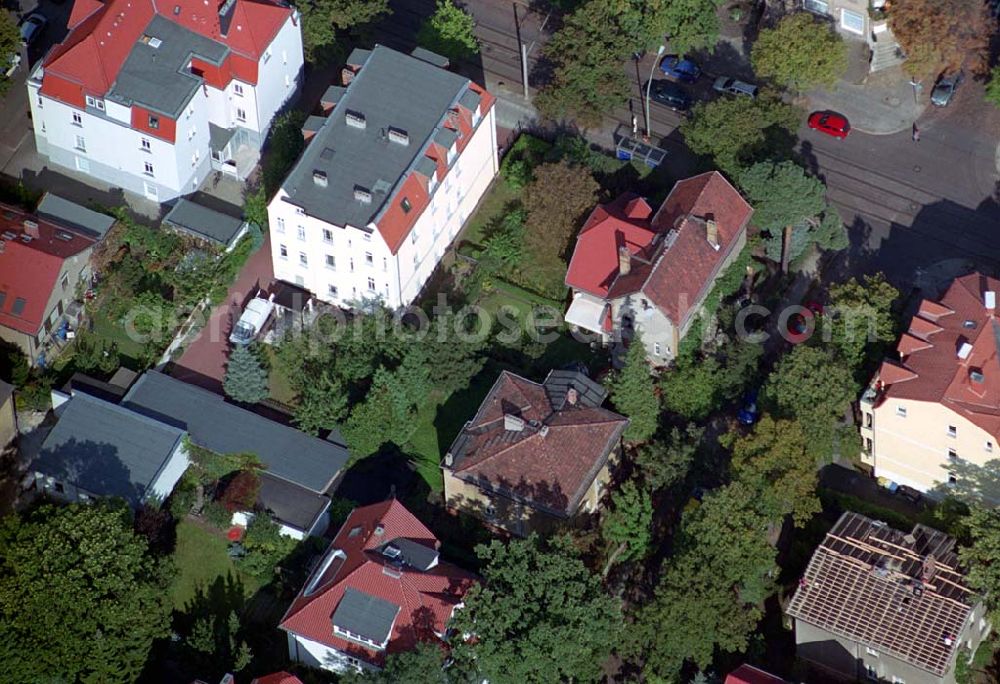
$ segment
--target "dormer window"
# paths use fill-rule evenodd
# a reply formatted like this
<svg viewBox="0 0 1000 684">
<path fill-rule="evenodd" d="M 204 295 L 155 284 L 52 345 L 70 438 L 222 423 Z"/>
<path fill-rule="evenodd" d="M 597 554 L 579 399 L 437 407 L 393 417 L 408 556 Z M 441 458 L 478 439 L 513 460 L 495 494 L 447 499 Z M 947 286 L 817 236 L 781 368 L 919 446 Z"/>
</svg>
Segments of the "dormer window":
<svg viewBox="0 0 1000 684">
<path fill-rule="evenodd" d="M 148 126 L 150 129 L 157 130 L 159 129 L 160 123 L 159 117 L 152 115 L 148 115 Z"/>
<path fill-rule="evenodd" d="M 97 109 L 100 111 L 105 111 L 105 105 L 104 100 L 87 95 L 85 96 L 86 106 Z"/>
</svg>

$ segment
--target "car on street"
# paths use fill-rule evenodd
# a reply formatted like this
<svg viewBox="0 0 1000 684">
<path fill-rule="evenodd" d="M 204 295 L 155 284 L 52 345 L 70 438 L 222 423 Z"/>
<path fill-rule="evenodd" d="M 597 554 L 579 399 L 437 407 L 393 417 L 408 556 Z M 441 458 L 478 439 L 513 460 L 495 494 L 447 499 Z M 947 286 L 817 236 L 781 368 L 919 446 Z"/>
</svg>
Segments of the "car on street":
<svg viewBox="0 0 1000 684">
<path fill-rule="evenodd" d="M 942 76 L 935 85 L 932 91 L 930 101 L 936 106 L 943 107 L 948 106 L 953 98 L 957 88 L 964 79 L 961 71 L 953 74 Z"/>
<path fill-rule="evenodd" d="M 691 95 L 681 86 L 675 82 L 664 79 L 655 79 L 648 85 L 651 99 L 656 102 L 662 104 L 675 111 L 686 111 L 691 107 L 692 101 Z"/>
<path fill-rule="evenodd" d="M 718 92 L 723 93 L 748 96 L 752 98 L 756 97 L 758 90 L 757 86 L 739 80 L 734 78 L 724 77 L 718 77 L 713 84 L 713 89 Z"/>
<path fill-rule="evenodd" d="M 20 34 L 22 42 L 26 45 L 31 45 L 41 36 L 48 24 L 47 18 L 43 15 L 37 12 L 33 12 L 25 18 L 20 27 Z"/>
<path fill-rule="evenodd" d="M 695 61 L 676 55 L 667 55 L 660 61 L 660 68 L 665 75 L 685 83 L 694 83 L 701 76 L 701 68 Z"/>
<path fill-rule="evenodd" d="M 826 134 L 839 139 L 844 139 L 849 135 L 851 128 L 847 118 L 842 115 L 835 112 L 827 111 L 818 111 L 812 113 L 808 119 L 808 124 L 809 128 Z"/>
</svg>

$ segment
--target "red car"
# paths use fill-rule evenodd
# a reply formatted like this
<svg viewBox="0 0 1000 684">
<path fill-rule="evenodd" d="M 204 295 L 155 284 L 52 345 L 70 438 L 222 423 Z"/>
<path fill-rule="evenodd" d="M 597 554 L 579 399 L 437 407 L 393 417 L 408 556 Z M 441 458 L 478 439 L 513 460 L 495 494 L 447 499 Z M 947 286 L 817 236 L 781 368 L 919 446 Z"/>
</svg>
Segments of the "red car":
<svg viewBox="0 0 1000 684">
<path fill-rule="evenodd" d="M 809 128 L 819 131 L 831 136 L 841 139 L 846 138 L 850 132 L 850 125 L 846 117 L 834 112 L 823 111 L 812 113 L 808 119 L 808 124 Z"/>
</svg>

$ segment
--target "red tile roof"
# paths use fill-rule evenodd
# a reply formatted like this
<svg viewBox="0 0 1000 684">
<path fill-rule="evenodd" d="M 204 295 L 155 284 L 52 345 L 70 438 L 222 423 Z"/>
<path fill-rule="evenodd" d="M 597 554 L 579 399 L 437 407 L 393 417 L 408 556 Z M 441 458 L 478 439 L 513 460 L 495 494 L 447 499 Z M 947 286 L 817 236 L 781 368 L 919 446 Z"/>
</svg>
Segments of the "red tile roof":
<svg viewBox="0 0 1000 684">
<path fill-rule="evenodd" d="M 748 664 L 743 664 L 726 677 L 724 684 L 786 684 L 785 680 L 752 666 Z"/>
<path fill-rule="evenodd" d="M 652 212 L 645 200 L 627 192 L 610 203 L 597 206 L 591 213 L 577 237 L 577 242 L 565 279 L 567 286 L 603 298 L 607 297 L 609 289 L 618 276 L 619 258 L 619 248 L 624 246 L 634 255 L 643 253 L 649 248 L 656 234 L 650 227 L 649 220 Z"/>
<path fill-rule="evenodd" d="M 92 95 L 101 96 L 108 92 L 134 45 L 138 42 L 150 21 L 158 14 L 194 32 L 227 45 L 234 53 L 258 61 L 292 11 L 290 7 L 261 0 L 237 0 L 228 34 L 222 37 L 218 10 L 221 3 L 202 0 L 175 0 L 158 4 L 152 0 L 76 0 L 70 18 L 68 36 L 50 51 L 44 60 L 45 76 L 42 87 L 43 94 L 59 97 L 60 80 L 77 85 Z M 174 15 L 174 7 L 181 9 Z"/>
<path fill-rule="evenodd" d="M 80 254 L 94 245 L 95 240 L 24 212 L 16 208 L 0 204 L 0 233 L 13 234 L 13 239 L 3 239 L 0 245 L 0 325 L 31 335 L 38 334 L 47 313 L 45 308 L 57 281 L 65 259 Z M 37 223 L 37 236 L 25 242 L 28 233 L 24 225 L 25 220 Z"/>
<path fill-rule="evenodd" d="M 253 679 L 250 684 L 303 684 L 301 680 L 296 676 L 285 671 L 281 671 Z"/>
<path fill-rule="evenodd" d="M 990 291 L 1000 293 L 1000 280 L 974 273 L 953 281 L 939 302 L 924 301 L 910 322 L 908 331 L 901 338 L 897 349 L 901 359 L 901 364 L 883 363 L 877 377 L 882 386 L 885 398 L 894 398 L 938 402 L 965 417 L 993 435 L 1000 436 L 1000 320 L 995 309 L 986 309 L 985 293 Z M 966 344 L 970 345 L 966 358 L 960 358 L 959 351 Z"/>
<path fill-rule="evenodd" d="M 464 428 L 450 451 L 454 460 L 451 469 L 454 475 L 482 487 L 492 488 L 558 514 L 571 515 L 605 463 L 609 453 L 619 442 L 628 421 L 625 417 L 600 407 L 604 394 L 595 402 L 578 401 L 575 405 L 554 406 L 545 387 L 504 370 L 499 377 L 475 416 Z M 523 421 L 523 429 L 516 431 L 506 429 L 506 415 L 515 416 Z"/>
<path fill-rule="evenodd" d="M 425 572 L 406 565 L 401 567 L 394 565 L 378 551 L 381 546 L 396 539 L 407 539 L 435 550 L 441 544 L 432 533 L 396 499 L 353 510 L 331 544 L 328 554 L 289 608 L 279 625 L 280 628 L 377 664 L 388 654 L 412 649 L 418 641 L 433 640 L 434 633 L 443 634 L 452 613 L 474 581 L 475 576 L 447 562 L 439 562 Z M 400 606 L 385 653 L 333 635 L 332 617 L 348 587 Z M 324 563 L 336 549 L 343 553 L 328 564 Z"/>
<path fill-rule="evenodd" d="M 603 298 L 612 299 L 640 291 L 677 325 L 681 325 L 703 300 L 723 263 L 745 231 L 753 210 L 734 187 L 719 172 L 708 172 L 678 182 L 650 222 L 639 204 L 633 204 L 635 195 L 626 195 L 609 204 L 596 207 L 578 237 L 566 278 L 567 285 Z M 618 247 L 625 245 L 632 256 L 629 273 L 624 275 L 619 272 Z M 706 238 L 707 223 L 711 219 L 717 224 L 719 249 L 713 248 Z"/>
</svg>

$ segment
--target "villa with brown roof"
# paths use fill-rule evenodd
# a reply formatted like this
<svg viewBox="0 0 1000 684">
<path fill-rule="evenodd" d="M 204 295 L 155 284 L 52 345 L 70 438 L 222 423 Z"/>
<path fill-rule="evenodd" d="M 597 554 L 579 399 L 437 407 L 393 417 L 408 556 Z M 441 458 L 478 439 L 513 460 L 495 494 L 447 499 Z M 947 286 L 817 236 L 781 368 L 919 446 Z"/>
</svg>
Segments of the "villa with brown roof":
<svg viewBox="0 0 1000 684">
<path fill-rule="evenodd" d="M 467 422 L 444 458 L 443 466 L 446 502 L 450 507 L 475 514 L 493 525 L 518 535 L 549 530 L 579 515 L 596 511 L 621 452 L 623 434 L 629 419 L 601 407 L 608 392 L 581 372 L 552 370 L 541 385 L 504 370 L 471 421 Z"/>
<path fill-rule="evenodd" d="M 746 244 L 746 229 L 754 210 L 720 173 L 712 171 L 677 182 L 656 213 L 644 198 L 628 193 L 607 204 L 596 206 L 580 231 L 565 281 L 573 291 L 573 299 L 565 314 L 566 323 L 599 335 L 604 345 L 630 339 L 634 331 L 641 331 L 649 360 L 655 365 L 666 365 L 675 356 L 681 339 L 689 330 L 717 278 L 730 265 Z"/>
<path fill-rule="evenodd" d="M 797 656 L 815 668 L 822 680 L 893 682 L 897 684 L 955 684 L 954 669 L 959 658 L 970 659 L 990 630 L 983 603 L 967 588 L 955 551 L 956 540 L 942 532 L 919 524 L 908 534 L 891 528 L 886 523 L 845 511 L 813 555 L 786 612 L 794 621 Z"/>
<path fill-rule="evenodd" d="M 976 273 L 954 279 L 939 301 L 923 300 L 897 344 L 898 359 L 885 359 L 861 399 L 863 459 L 880 479 L 935 495 L 954 493 L 1000 501 L 1000 483 L 988 484 L 979 469 L 1000 455 L 1000 320 L 997 316 L 997 293 L 1000 289 L 999 280 Z"/>
</svg>

